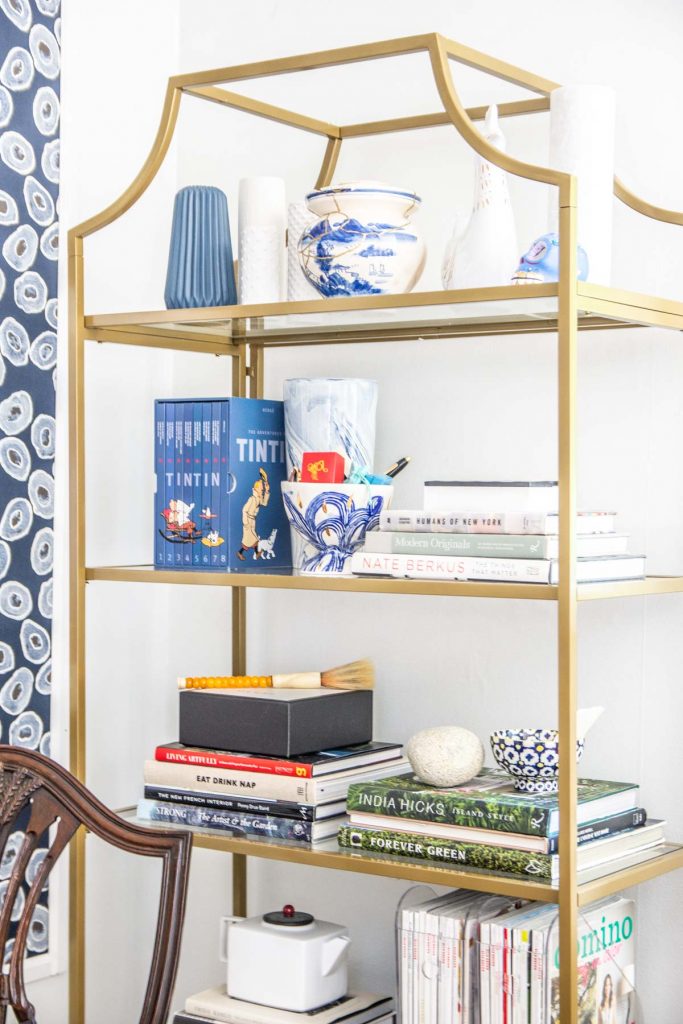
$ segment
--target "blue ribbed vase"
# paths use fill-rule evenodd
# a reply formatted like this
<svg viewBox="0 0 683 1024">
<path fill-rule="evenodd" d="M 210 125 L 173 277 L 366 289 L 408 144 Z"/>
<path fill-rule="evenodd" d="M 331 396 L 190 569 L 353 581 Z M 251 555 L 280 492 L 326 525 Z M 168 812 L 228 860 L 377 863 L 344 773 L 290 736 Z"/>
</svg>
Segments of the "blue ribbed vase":
<svg viewBox="0 0 683 1024">
<path fill-rule="evenodd" d="M 183 308 L 230 305 L 237 302 L 229 224 L 227 198 L 219 188 L 208 186 L 189 186 L 180 190 L 175 197 L 165 294 L 166 308 Z"/>
</svg>

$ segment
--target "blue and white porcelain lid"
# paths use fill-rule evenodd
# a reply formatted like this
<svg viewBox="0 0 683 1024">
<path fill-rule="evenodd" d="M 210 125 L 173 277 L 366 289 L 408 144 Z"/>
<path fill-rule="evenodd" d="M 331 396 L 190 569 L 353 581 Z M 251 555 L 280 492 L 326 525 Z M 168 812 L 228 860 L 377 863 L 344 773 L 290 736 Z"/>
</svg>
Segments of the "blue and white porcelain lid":
<svg viewBox="0 0 683 1024">
<path fill-rule="evenodd" d="M 368 179 L 362 179 L 356 181 L 335 183 L 320 189 L 316 189 L 305 195 L 307 201 L 321 197 L 345 194 L 380 194 L 409 200 L 414 203 L 421 203 L 421 198 L 413 190 L 393 186 L 384 182 Z"/>
</svg>

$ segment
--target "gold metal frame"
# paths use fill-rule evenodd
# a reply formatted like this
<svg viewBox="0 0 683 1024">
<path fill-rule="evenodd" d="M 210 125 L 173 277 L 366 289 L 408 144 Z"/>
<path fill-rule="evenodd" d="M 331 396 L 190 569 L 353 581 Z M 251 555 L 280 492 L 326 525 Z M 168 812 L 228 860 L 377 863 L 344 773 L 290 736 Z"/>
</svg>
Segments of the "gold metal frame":
<svg viewBox="0 0 683 1024">
<path fill-rule="evenodd" d="M 683 865 L 683 850 L 674 847 L 663 857 L 586 886 L 576 886 L 576 852 L 576 612 L 577 600 L 683 591 L 683 578 L 657 579 L 598 587 L 576 587 L 573 524 L 576 507 L 576 402 L 577 328 L 652 324 L 683 330 L 683 304 L 576 283 L 576 190 L 573 176 L 520 161 L 492 147 L 475 125 L 485 115 L 485 107 L 463 108 L 452 81 L 450 61 L 466 65 L 535 93 L 535 98 L 499 104 L 500 116 L 531 115 L 549 110 L 549 97 L 557 84 L 434 33 L 178 76 L 169 80 L 158 132 L 149 155 L 137 177 L 114 203 L 68 232 L 69 301 L 70 643 L 70 766 L 81 780 L 85 775 L 85 590 L 88 580 L 127 580 L 232 586 L 233 671 L 238 675 L 246 671 L 246 587 L 259 586 L 546 599 L 558 602 L 558 711 L 560 738 L 561 881 L 551 896 L 539 896 L 538 883 L 489 878 L 381 859 L 357 859 L 197 835 L 197 844 L 232 852 L 234 910 L 246 913 L 246 858 L 248 854 L 390 876 L 425 880 L 558 900 L 560 907 L 560 1014 L 564 1024 L 577 1024 L 575 965 L 578 905 Z M 516 585 L 442 583 L 437 581 L 327 581 L 315 584 L 278 576 L 222 578 L 148 570 L 144 567 L 86 568 L 85 560 L 84 411 L 84 345 L 86 340 L 223 354 L 233 359 L 233 394 L 263 394 L 263 355 L 269 344 L 296 344 L 291 334 L 258 337 L 258 324 L 271 315 L 337 309 L 395 309 L 414 306 L 415 324 L 405 328 L 370 324 L 366 329 L 309 331 L 304 343 L 377 340 L 418 337 L 556 330 L 558 335 L 560 534 L 560 584 L 542 590 Z M 332 181 L 342 142 L 366 136 L 452 125 L 477 153 L 511 174 L 558 188 L 560 235 L 560 278 L 557 286 L 537 286 L 538 295 L 557 295 L 558 315 L 541 323 L 482 321 L 461 327 L 421 322 L 420 306 L 508 298 L 509 288 L 321 301 L 217 309 L 85 317 L 82 241 L 123 215 L 147 189 L 168 152 L 183 95 L 223 105 L 323 137 L 326 142 L 316 183 L 319 188 Z M 339 126 L 241 95 L 225 85 L 261 77 L 418 53 L 426 53 L 444 110 L 435 113 Z M 85 1020 L 85 933 L 84 928 L 85 836 L 71 847 L 70 1022 L 80 1024 Z M 683 225 L 683 214 L 642 201 L 616 178 L 615 195 L 636 212 L 660 221 Z"/>
</svg>

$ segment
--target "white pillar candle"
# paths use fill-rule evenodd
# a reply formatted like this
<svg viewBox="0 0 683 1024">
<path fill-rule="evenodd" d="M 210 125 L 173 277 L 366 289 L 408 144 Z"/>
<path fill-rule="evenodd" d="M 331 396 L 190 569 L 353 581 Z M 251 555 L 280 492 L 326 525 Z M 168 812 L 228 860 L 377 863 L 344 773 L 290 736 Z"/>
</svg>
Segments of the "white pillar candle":
<svg viewBox="0 0 683 1024">
<path fill-rule="evenodd" d="M 277 302 L 285 298 L 286 265 L 285 247 L 287 212 L 285 185 L 283 179 L 272 177 L 254 177 L 240 180 L 239 189 L 239 209 L 238 238 L 239 263 L 238 274 L 240 304 Z"/>
<path fill-rule="evenodd" d="M 301 301 L 309 299 L 318 299 L 322 297 L 305 275 L 300 263 L 298 251 L 298 242 L 305 229 L 318 219 L 309 209 L 305 202 L 289 203 L 288 212 L 287 237 L 287 297 L 289 301 Z"/>
<path fill-rule="evenodd" d="M 589 265 L 588 281 L 609 286 L 611 276 L 615 118 L 615 91 L 609 87 L 597 85 L 578 85 L 558 88 L 550 94 L 550 147 L 549 164 L 552 168 L 575 174 L 578 180 L 577 208 L 578 242 L 586 251 Z M 551 189 L 550 222 L 552 232 L 558 230 L 558 208 L 557 189 Z"/>
</svg>

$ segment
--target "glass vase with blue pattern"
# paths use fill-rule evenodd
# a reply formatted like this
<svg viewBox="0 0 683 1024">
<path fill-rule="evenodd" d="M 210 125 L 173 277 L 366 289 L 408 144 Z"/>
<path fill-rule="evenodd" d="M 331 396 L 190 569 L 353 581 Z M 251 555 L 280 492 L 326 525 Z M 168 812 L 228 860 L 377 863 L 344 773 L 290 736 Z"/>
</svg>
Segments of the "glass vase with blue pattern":
<svg viewBox="0 0 683 1024">
<path fill-rule="evenodd" d="M 175 196 L 168 266 L 164 297 L 167 308 L 185 308 L 233 305 L 237 302 L 227 200 L 226 195 L 217 187 L 192 185 L 181 189 Z"/>
</svg>

